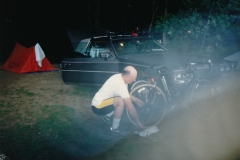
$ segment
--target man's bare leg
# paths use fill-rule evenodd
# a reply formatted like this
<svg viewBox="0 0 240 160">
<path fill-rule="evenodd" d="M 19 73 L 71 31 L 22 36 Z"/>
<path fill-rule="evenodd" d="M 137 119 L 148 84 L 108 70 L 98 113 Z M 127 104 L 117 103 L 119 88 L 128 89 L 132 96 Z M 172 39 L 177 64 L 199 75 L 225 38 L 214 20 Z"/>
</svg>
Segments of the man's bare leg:
<svg viewBox="0 0 240 160">
<path fill-rule="evenodd" d="M 125 108 L 123 100 L 122 101 L 121 97 L 115 97 L 114 100 L 114 106 L 115 108 L 114 112 L 113 123 L 112 128 L 115 129 L 119 126 L 120 121 L 124 110 L 124 106 Z"/>
</svg>

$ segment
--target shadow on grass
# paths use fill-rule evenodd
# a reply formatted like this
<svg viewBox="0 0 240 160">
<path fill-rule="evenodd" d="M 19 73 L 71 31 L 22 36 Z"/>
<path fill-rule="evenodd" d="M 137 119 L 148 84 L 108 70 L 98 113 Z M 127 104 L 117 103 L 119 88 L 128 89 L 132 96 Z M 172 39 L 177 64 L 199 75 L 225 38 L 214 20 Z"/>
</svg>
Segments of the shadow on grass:
<svg viewBox="0 0 240 160">
<path fill-rule="evenodd" d="M 75 109 L 65 106 L 45 106 L 41 108 L 43 114 L 39 115 L 34 115 L 38 117 L 37 122 L 31 126 L 25 126 L 17 125 L 13 128 L 5 130 L 1 130 L 0 148 L 5 155 L 11 159 L 85 159 L 105 151 L 113 146 L 118 141 L 123 137 L 117 137 L 110 135 L 109 128 L 99 117 L 95 115 L 87 117 L 78 117 Z"/>
</svg>

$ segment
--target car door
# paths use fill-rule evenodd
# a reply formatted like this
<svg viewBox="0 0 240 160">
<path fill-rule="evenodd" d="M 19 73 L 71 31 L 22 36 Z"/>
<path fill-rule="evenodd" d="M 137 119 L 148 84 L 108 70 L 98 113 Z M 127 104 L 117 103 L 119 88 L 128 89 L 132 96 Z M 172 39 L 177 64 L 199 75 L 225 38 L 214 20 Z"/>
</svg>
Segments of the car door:
<svg viewBox="0 0 240 160">
<path fill-rule="evenodd" d="M 119 73 L 119 61 L 112 52 L 110 47 L 106 41 L 100 41 L 103 43 L 96 43 L 96 41 L 92 41 L 89 46 L 86 50 L 85 55 L 85 57 L 81 58 L 67 58 L 63 60 L 61 65 L 62 67 L 62 75 L 63 81 L 66 83 L 81 84 L 92 84 L 90 85 L 99 84 L 103 84 L 110 76 L 114 74 Z"/>
<path fill-rule="evenodd" d="M 117 60 L 113 58 L 106 58 L 108 59 L 102 58 L 80 58 L 76 59 L 65 59 L 62 63 L 62 76 L 63 80 L 65 83 L 84 84 L 103 84 L 110 76 L 114 74 L 119 73 L 119 65 L 118 60 Z"/>
</svg>

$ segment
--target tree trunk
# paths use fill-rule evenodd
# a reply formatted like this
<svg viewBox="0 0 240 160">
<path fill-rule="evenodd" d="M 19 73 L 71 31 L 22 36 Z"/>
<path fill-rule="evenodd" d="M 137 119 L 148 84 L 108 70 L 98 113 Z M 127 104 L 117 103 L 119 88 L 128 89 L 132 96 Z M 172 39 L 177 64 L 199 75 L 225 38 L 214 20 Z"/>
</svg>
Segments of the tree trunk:
<svg viewBox="0 0 240 160">
<path fill-rule="evenodd" d="M 94 30 L 99 28 L 99 24 L 100 10 L 100 0 L 95 0 L 93 1 L 89 0 L 88 3 L 88 21 L 90 28 L 94 29 Z"/>
<path fill-rule="evenodd" d="M 95 0 L 94 3 L 95 3 L 94 16 L 94 28 L 97 29 L 99 28 L 99 24 L 100 10 L 100 0 Z"/>
<path fill-rule="evenodd" d="M 162 39 L 162 41 L 163 45 L 167 46 L 167 39 L 166 32 L 163 32 Z M 164 18 L 166 18 L 168 14 L 168 5 L 167 7 L 168 3 L 168 0 L 165 0 L 165 5 L 164 14 Z"/>
<path fill-rule="evenodd" d="M 91 14 L 91 5 L 89 0 L 88 3 L 88 22 L 91 29 L 92 27 Z"/>
</svg>

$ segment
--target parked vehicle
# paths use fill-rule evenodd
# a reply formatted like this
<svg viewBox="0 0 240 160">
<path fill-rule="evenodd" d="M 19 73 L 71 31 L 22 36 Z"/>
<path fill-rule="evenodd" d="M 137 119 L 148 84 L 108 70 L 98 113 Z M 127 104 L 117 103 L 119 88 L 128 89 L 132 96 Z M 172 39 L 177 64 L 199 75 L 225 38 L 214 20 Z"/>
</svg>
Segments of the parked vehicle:
<svg viewBox="0 0 240 160">
<path fill-rule="evenodd" d="M 159 67 L 157 74 L 159 78 L 158 79 L 152 78 L 152 75 L 145 75 L 145 80 L 141 80 L 137 81 L 131 86 L 131 90 L 130 94 L 133 95 L 144 102 L 145 106 L 143 107 L 136 107 L 139 116 L 142 123 L 146 126 L 150 126 L 155 125 L 161 122 L 165 115 L 168 109 L 172 109 L 177 105 L 190 105 L 195 113 L 200 119 L 207 120 L 211 118 L 215 115 L 217 108 L 217 92 L 214 86 L 210 80 L 197 78 L 195 74 L 199 67 L 203 67 L 203 63 L 194 63 L 190 62 L 186 68 L 183 68 L 177 72 L 172 74 L 177 74 L 173 77 L 175 77 L 174 87 L 169 86 L 169 82 L 167 81 L 166 77 L 171 76 L 172 73 L 166 72 Z M 126 110 L 129 120 L 135 125 L 137 125 L 127 110 Z M 206 65 L 212 65 L 207 63 L 206 63 Z"/>
<path fill-rule="evenodd" d="M 87 84 L 92 85 L 97 84 L 101 85 L 112 75 L 121 72 L 123 68 L 129 65 L 134 66 L 138 72 L 137 82 L 130 86 L 129 87 L 131 94 L 142 94 L 146 97 L 141 98 L 147 105 L 152 106 L 156 101 L 158 105 L 163 104 L 164 107 L 172 105 L 171 103 L 176 100 L 177 94 L 184 94 L 187 92 L 181 92 L 182 88 L 187 88 L 188 91 L 193 92 L 197 91 L 200 85 L 203 86 L 208 86 L 208 88 L 213 89 L 210 80 L 217 79 L 220 77 L 221 73 L 231 70 L 234 66 L 232 62 L 225 63 L 223 67 L 218 63 L 207 58 L 187 55 L 184 55 L 180 53 L 174 53 L 157 41 L 149 37 L 145 37 L 120 35 L 116 36 L 109 36 L 95 37 L 83 40 L 74 48 L 77 53 L 74 58 L 64 58 L 60 65 L 62 70 L 62 77 L 65 84 Z M 154 111 L 159 115 L 158 118 L 151 122 L 143 124 L 149 125 L 149 126 L 160 122 L 160 118 L 163 112 Z M 151 90 L 155 90 L 153 94 L 150 93 Z M 157 101 L 161 99 L 161 103 Z"/>
</svg>

